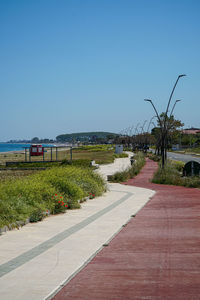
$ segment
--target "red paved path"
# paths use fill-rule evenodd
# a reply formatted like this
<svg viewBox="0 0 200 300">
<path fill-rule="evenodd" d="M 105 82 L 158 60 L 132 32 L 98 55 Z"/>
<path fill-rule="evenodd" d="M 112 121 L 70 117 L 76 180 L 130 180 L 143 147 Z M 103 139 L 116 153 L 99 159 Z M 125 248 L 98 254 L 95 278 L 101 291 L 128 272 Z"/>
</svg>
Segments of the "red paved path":
<svg viewBox="0 0 200 300">
<path fill-rule="evenodd" d="M 111 242 L 108 247 L 106 247 L 77 275 L 53 298 L 57 300 L 63 299 L 72 300 L 139 300 L 143 299 L 147 300 L 200 300 L 200 190 L 181 187 L 168 186 L 151 184 L 149 181 L 157 167 L 155 162 L 148 160 L 141 173 L 134 179 L 129 180 L 127 184 L 137 186 L 150 188 L 158 192 L 155 195 L 148 203 Z"/>
</svg>

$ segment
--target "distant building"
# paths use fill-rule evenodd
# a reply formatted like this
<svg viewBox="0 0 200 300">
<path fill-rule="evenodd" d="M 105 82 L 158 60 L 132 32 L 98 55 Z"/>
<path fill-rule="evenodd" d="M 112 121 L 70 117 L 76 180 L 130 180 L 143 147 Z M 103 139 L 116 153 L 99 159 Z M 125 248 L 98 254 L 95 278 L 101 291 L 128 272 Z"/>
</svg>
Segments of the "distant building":
<svg viewBox="0 0 200 300">
<path fill-rule="evenodd" d="M 184 129 L 183 128 L 182 133 L 187 134 L 193 134 L 194 135 L 200 133 L 200 128 L 195 128 L 191 127 L 193 128 Z"/>
</svg>

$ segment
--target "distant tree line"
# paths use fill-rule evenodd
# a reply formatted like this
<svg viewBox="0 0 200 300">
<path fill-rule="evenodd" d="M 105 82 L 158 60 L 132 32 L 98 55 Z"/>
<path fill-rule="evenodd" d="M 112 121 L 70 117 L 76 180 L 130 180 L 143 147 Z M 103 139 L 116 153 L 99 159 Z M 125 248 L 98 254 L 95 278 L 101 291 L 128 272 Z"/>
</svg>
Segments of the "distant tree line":
<svg viewBox="0 0 200 300">
<path fill-rule="evenodd" d="M 117 135 L 118 134 L 107 132 L 83 132 L 79 133 L 66 134 L 58 135 L 56 138 L 57 143 L 58 142 L 63 142 L 61 143 L 68 142 L 79 142 L 77 141 L 83 142 L 100 143 L 104 143 L 108 141 L 113 139 L 114 140 Z"/>
</svg>

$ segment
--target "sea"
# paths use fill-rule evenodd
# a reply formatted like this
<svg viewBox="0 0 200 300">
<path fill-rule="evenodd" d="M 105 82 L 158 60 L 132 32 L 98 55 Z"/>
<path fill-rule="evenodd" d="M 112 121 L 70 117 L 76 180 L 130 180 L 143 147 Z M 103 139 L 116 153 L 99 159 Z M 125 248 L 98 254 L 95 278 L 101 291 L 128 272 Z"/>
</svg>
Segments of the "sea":
<svg viewBox="0 0 200 300">
<path fill-rule="evenodd" d="M 0 152 L 6 152 L 15 151 L 19 151 L 24 150 L 25 147 L 30 147 L 31 144 L 27 144 L 13 143 L 0 143 Z M 43 147 L 52 147 L 55 145 L 49 144 L 42 144 Z"/>
</svg>

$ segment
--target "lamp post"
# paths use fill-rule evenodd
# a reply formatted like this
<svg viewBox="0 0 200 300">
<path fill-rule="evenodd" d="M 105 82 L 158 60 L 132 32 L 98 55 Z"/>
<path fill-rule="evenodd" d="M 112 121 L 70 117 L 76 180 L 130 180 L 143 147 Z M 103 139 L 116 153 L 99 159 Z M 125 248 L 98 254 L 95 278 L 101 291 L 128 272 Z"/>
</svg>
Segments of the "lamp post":
<svg viewBox="0 0 200 300">
<path fill-rule="evenodd" d="M 150 120 L 148 125 L 147 130 L 148 131 L 144 132 L 145 140 L 144 138 L 145 141 L 144 146 L 147 150 L 148 145 L 147 147 L 148 143 L 148 137 L 150 125 L 153 124 L 152 120 L 158 116 L 153 116 Z"/>
<path fill-rule="evenodd" d="M 170 119 L 172 115 L 175 107 L 177 103 L 181 101 L 182 100 L 176 100 L 174 104 L 170 114 Z"/>
<path fill-rule="evenodd" d="M 158 116 L 153 116 L 150 120 L 148 125 L 147 132 L 149 132 L 150 125 L 153 124 L 152 120 Z"/>
<path fill-rule="evenodd" d="M 144 99 L 145 101 L 150 102 L 153 107 L 153 108 L 156 113 L 157 118 L 160 125 L 161 135 L 161 148 L 162 164 L 162 168 L 164 168 L 166 157 L 167 159 L 167 151 L 166 153 L 167 146 L 167 142 L 168 126 L 166 126 L 168 116 L 167 118 L 167 116 L 169 108 L 174 91 L 178 82 L 180 78 L 186 76 L 185 74 L 182 74 L 178 76 L 176 81 L 174 85 L 171 93 L 169 98 L 167 106 L 166 111 L 164 114 L 164 120 L 161 121 L 161 119 L 158 113 L 154 104 L 151 99 Z M 172 109 L 170 116 L 170 118 L 177 102 L 181 101 L 177 99 Z"/>
<path fill-rule="evenodd" d="M 147 122 L 147 121 L 146 119 L 141 127 L 142 128 L 141 133 L 145 132 L 144 131 L 144 127 Z"/>
<path fill-rule="evenodd" d="M 186 74 L 182 74 L 180 75 L 179 75 L 175 83 L 169 98 L 167 107 L 165 115 L 165 119 L 167 116 L 167 115 L 170 103 L 175 89 L 178 82 L 180 78 L 186 76 Z"/>
<path fill-rule="evenodd" d="M 156 108 L 151 99 L 144 99 L 144 101 L 149 102 L 150 102 L 154 109 L 154 110 L 156 113 L 157 118 L 160 125 L 160 127 L 162 127 L 162 123 L 159 115 L 157 110 L 156 109 Z"/>
<path fill-rule="evenodd" d="M 170 121 L 175 107 L 177 103 L 181 101 L 182 100 L 176 100 L 172 108 L 169 118 L 168 117 L 168 121 L 167 123 L 167 118 L 166 116 L 165 131 L 165 150 L 164 148 L 165 155 L 165 159 L 167 159 L 167 152 L 168 136 L 169 130 L 173 127 L 171 126 L 170 125 Z"/>
<path fill-rule="evenodd" d="M 137 129 L 140 124 L 141 123 L 138 123 L 135 128 L 134 134 L 136 135 L 136 130 L 138 133 L 138 129 Z"/>
<path fill-rule="evenodd" d="M 139 127 L 140 123 L 136 123 L 138 124 L 135 126 L 133 137 L 132 135 L 133 141 L 133 149 L 136 148 L 137 142 L 137 136 L 135 135 L 139 134 L 138 129 L 138 125 Z"/>
<path fill-rule="evenodd" d="M 164 154 L 166 160 L 167 158 L 167 139 L 168 129 L 166 127 L 167 116 L 169 108 L 173 94 L 177 84 L 180 78 L 186 76 L 185 74 L 180 74 L 177 78 L 177 79 L 174 85 L 171 93 L 169 98 L 166 110 L 164 118 Z M 176 104 L 176 101 L 173 108 L 173 110 Z"/>
</svg>

